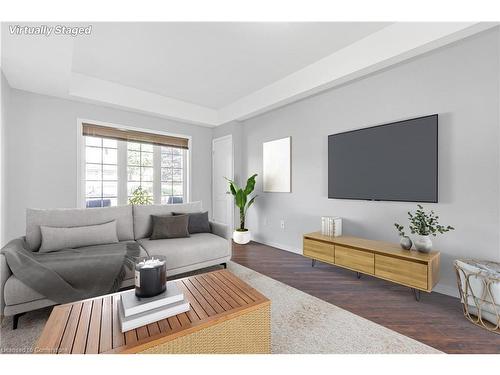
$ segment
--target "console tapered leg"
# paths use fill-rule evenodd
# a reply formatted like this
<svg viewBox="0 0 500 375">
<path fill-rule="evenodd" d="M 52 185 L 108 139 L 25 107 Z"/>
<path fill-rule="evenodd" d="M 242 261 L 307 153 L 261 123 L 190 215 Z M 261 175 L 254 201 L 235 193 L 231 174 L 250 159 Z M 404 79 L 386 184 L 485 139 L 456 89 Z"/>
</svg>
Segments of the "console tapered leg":
<svg viewBox="0 0 500 375">
<path fill-rule="evenodd" d="M 416 301 L 420 301 L 421 297 L 421 295 L 420 290 L 419 290 L 412 288 L 412 290 L 414 294 Z"/>
</svg>

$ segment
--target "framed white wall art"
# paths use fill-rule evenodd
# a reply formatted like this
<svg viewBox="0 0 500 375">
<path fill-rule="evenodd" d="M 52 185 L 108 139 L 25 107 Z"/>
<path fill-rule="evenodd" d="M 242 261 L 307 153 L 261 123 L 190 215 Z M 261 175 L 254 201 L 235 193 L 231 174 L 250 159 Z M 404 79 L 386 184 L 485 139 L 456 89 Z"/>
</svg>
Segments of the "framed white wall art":
<svg viewBox="0 0 500 375">
<path fill-rule="evenodd" d="M 284 138 L 263 143 L 263 192 L 291 192 L 291 137 L 286 137 Z"/>
</svg>

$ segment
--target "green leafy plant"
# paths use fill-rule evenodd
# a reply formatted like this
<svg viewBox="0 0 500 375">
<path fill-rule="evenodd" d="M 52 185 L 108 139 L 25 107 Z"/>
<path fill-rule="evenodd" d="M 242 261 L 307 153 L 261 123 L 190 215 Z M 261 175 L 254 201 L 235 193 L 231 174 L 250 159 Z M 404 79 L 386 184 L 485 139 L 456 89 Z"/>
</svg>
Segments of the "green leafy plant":
<svg viewBox="0 0 500 375">
<path fill-rule="evenodd" d="M 146 190 L 139 186 L 138 188 L 133 191 L 132 195 L 133 196 L 129 198 L 129 204 L 134 205 L 149 205 L 153 203 L 153 201 L 152 197 L 148 194 Z"/>
<path fill-rule="evenodd" d="M 405 237 L 404 226 L 397 223 L 394 223 L 394 225 L 396 228 L 398 232 L 400 237 Z"/>
<path fill-rule="evenodd" d="M 248 209 L 254 202 L 256 195 L 249 199 L 249 195 L 253 192 L 255 185 L 255 179 L 257 175 L 256 173 L 247 179 L 245 188 L 241 188 L 233 181 L 227 178 L 225 178 L 229 183 L 229 187 L 230 191 L 226 193 L 234 195 L 235 201 L 235 205 L 239 208 L 240 214 L 240 226 L 236 231 L 249 231 L 245 227 L 245 222 L 246 214 Z"/>
<path fill-rule="evenodd" d="M 432 210 L 426 213 L 421 205 L 417 205 L 418 209 L 414 213 L 408 212 L 409 219 L 410 223 L 409 227 L 412 234 L 416 234 L 424 236 L 430 235 L 434 236 L 438 233 L 442 234 L 451 230 L 454 230 L 455 228 L 451 226 L 446 226 L 440 225 L 438 221 L 439 217 Z"/>
</svg>

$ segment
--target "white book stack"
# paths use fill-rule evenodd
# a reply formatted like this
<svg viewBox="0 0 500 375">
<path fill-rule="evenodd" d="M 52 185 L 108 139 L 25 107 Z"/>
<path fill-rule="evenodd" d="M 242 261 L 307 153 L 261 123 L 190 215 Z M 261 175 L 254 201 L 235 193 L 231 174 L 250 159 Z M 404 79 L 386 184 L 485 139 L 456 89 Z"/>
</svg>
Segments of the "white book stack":
<svg viewBox="0 0 500 375">
<path fill-rule="evenodd" d="M 324 235 L 334 237 L 341 236 L 342 234 L 342 219 L 339 217 L 333 217 L 323 216 L 321 219 L 321 233 Z"/>
<path fill-rule="evenodd" d="M 166 291 L 156 296 L 149 298 L 138 298 L 135 294 L 135 289 L 126 291 L 120 294 L 119 312 L 119 316 L 121 331 L 124 332 L 167 318 L 190 310 L 190 304 L 184 297 L 184 295 L 178 288 L 175 281 L 171 281 L 167 283 Z"/>
</svg>

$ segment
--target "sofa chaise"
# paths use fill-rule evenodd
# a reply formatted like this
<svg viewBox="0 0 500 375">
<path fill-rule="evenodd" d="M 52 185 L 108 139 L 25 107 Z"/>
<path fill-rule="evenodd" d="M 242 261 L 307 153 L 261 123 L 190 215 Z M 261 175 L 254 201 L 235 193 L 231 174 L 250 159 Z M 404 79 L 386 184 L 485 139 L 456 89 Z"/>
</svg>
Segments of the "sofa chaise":
<svg viewBox="0 0 500 375">
<path fill-rule="evenodd" d="M 141 256 L 165 256 L 167 260 L 167 275 L 171 276 L 219 264 L 225 265 L 231 257 L 231 244 L 229 227 L 218 223 L 210 222 L 211 233 L 197 233 L 184 238 L 149 240 L 152 230 L 152 215 L 167 215 L 173 212 L 180 213 L 202 212 L 202 206 L 201 201 L 182 204 L 122 206 L 114 207 L 74 209 L 28 209 L 26 219 L 26 236 L 11 241 L 5 246 L 24 247 L 32 251 L 38 251 L 41 244 L 41 225 L 57 227 L 70 227 L 100 224 L 114 220 L 117 224 L 117 234 L 119 242 L 136 241 L 140 246 Z M 3 316 L 14 316 L 14 327 L 16 327 L 19 316 L 26 312 L 57 304 L 26 285 L 15 277 L 9 268 L 4 255 L 0 253 L 0 311 Z M 126 275 L 122 283 L 122 288 L 134 286 L 134 273 L 131 269 Z"/>
</svg>

